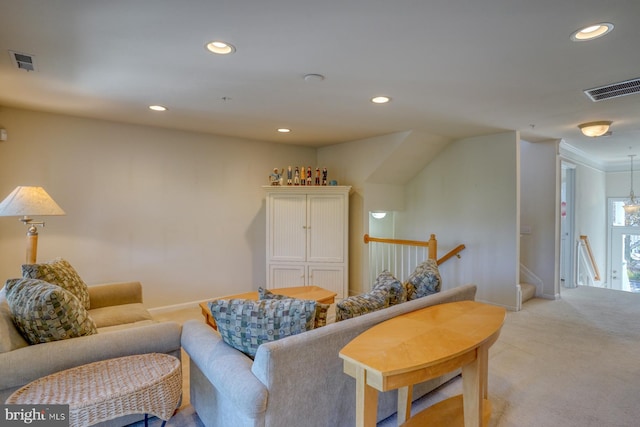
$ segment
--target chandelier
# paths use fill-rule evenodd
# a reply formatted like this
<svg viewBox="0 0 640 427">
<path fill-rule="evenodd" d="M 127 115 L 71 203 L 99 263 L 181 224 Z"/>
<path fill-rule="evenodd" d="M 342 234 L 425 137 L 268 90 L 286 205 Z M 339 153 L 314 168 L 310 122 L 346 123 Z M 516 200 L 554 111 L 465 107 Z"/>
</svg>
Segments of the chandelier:
<svg viewBox="0 0 640 427">
<path fill-rule="evenodd" d="M 633 187 L 633 158 L 636 155 L 629 155 L 630 159 L 630 194 L 629 199 L 625 201 L 624 205 L 624 209 L 626 214 L 632 214 L 637 213 L 640 209 L 640 205 L 634 194 Z"/>
</svg>

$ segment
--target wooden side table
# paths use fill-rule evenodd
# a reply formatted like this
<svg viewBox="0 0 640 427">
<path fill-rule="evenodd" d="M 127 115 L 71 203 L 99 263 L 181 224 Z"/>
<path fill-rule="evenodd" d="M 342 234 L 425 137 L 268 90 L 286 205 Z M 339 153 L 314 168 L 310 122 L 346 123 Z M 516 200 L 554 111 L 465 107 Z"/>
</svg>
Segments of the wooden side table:
<svg viewBox="0 0 640 427">
<path fill-rule="evenodd" d="M 398 389 L 398 425 L 402 424 L 409 420 L 405 426 L 427 425 L 456 425 L 448 422 L 462 422 L 464 427 L 481 427 L 484 419 L 488 420 L 491 409 L 487 396 L 488 350 L 498 338 L 506 313 L 504 308 L 471 301 L 462 301 L 437 305 L 401 315 L 376 325 L 355 338 L 340 351 L 339 355 L 344 361 L 344 372 L 356 379 L 356 427 L 375 427 L 376 421 L 378 391 Z M 409 419 L 413 385 L 444 374 L 462 367 L 463 398 L 455 397 L 427 409 L 425 413 L 416 416 L 416 423 Z"/>
<path fill-rule="evenodd" d="M 84 427 L 130 414 L 145 414 L 145 426 L 147 422 L 147 414 L 152 414 L 166 422 L 173 414 L 180 400 L 182 392 L 182 380 L 180 360 L 170 355 L 158 353 L 149 353 L 99 361 L 55 373 L 36 380 L 17 390 L 6 400 L 5 404 L 69 404 L 69 426 L 74 427 Z"/>
<path fill-rule="evenodd" d="M 293 298 L 309 300 L 314 300 L 320 303 L 329 304 L 334 304 L 337 293 L 333 292 L 317 286 L 302 286 L 300 287 L 291 287 L 272 289 L 269 290 L 275 294 L 284 295 Z M 215 321 L 208 306 L 209 302 L 221 299 L 241 299 L 258 300 L 258 292 L 254 291 L 245 293 L 215 298 L 211 300 L 203 302 L 199 304 L 201 309 L 202 314 L 205 318 L 208 325 L 217 330 Z"/>
</svg>

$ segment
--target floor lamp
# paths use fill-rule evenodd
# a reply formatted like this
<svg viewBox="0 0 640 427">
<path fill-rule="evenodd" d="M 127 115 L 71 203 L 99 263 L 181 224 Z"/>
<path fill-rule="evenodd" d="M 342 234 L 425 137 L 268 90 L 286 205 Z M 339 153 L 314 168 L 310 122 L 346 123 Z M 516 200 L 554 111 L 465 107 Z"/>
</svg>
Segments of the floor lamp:
<svg viewBox="0 0 640 427">
<path fill-rule="evenodd" d="M 27 233 L 27 241 L 26 264 L 36 264 L 38 234 L 37 225 L 44 226 L 44 221 L 34 221 L 30 216 L 66 215 L 60 207 L 49 195 L 42 187 L 26 186 L 17 186 L 0 204 L 0 216 L 21 216 L 19 220 L 29 227 Z"/>
</svg>

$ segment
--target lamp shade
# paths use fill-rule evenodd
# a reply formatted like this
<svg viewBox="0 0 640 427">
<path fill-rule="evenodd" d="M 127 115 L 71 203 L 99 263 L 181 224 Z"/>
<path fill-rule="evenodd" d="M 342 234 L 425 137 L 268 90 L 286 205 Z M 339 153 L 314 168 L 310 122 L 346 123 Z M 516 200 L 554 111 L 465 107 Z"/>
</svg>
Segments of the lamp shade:
<svg viewBox="0 0 640 427">
<path fill-rule="evenodd" d="M 613 123 L 610 121 L 599 121 L 595 122 L 583 123 L 578 126 L 582 132 L 586 136 L 593 137 L 597 137 L 605 135 L 609 131 L 610 125 Z"/>
<path fill-rule="evenodd" d="M 42 187 L 28 186 L 17 186 L 0 204 L 0 216 L 38 216 L 65 215 L 65 213 L 60 207 L 49 195 Z"/>
</svg>

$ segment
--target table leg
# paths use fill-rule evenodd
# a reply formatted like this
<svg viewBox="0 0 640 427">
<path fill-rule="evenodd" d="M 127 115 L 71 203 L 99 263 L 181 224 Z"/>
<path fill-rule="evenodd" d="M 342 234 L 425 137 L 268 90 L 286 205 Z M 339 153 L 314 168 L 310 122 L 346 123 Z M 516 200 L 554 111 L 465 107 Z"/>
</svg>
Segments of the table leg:
<svg viewBox="0 0 640 427">
<path fill-rule="evenodd" d="M 398 389 L 398 397 L 397 420 L 398 426 L 399 426 L 406 422 L 410 417 L 411 412 L 412 392 L 413 386 L 409 385 Z"/>
<path fill-rule="evenodd" d="M 479 379 L 480 383 L 479 388 L 481 395 L 481 399 L 488 399 L 488 363 L 489 359 L 488 355 L 489 351 L 489 346 L 482 346 L 478 348 L 477 354 L 480 371 L 480 377 Z"/>
<path fill-rule="evenodd" d="M 482 427 L 482 392 L 481 387 L 482 367 L 480 361 L 481 357 L 476 357 L 472 362 L 462 367 L 463 395 L 463 403 L 464 427 Z M 480 353 L 479 348 L 477 353 Z"/>
<path fill-rule="evenodd" d="M 377 415 L 378 391 L 367 384 L 366 370 L 359 366 L 356 369 L 356 427 L 376 427 Z"/>
</svg>

